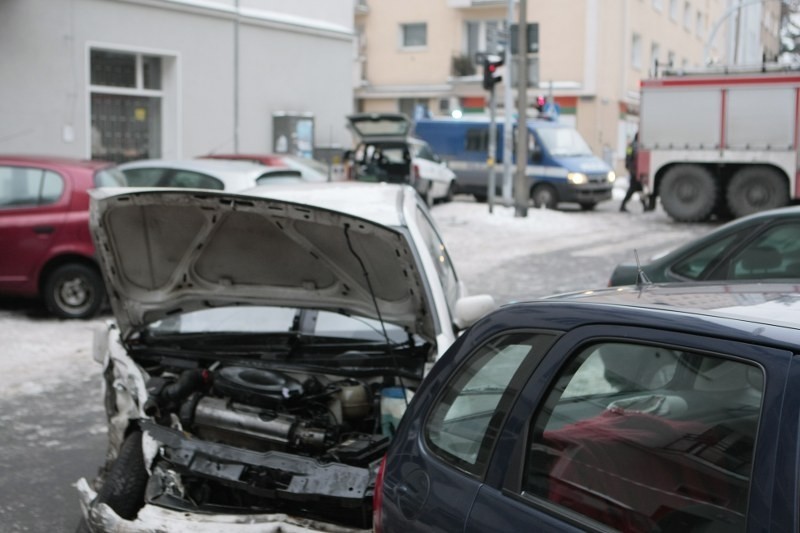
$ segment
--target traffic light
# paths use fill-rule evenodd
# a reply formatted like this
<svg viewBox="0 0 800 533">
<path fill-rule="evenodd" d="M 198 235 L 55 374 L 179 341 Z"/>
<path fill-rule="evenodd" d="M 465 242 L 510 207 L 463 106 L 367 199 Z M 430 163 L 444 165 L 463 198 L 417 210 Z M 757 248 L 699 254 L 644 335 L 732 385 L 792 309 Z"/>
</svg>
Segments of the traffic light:
<svg viewBox="0 0 800 533">
<path fill-rule="evenodd" d="M 504 64 L 504 57 L 497 55 L 485 55 L 483 62 L 483 88 L 486 90 L 492 90 L 495 84 L 502 80 L 502 75 L 499 68 Z"/>
</svg>

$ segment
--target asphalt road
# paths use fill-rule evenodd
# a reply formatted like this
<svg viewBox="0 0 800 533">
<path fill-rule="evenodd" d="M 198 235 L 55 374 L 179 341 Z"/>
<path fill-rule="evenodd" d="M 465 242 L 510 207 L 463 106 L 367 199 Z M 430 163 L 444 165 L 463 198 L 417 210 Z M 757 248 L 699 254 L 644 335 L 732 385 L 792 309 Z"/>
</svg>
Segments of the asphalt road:
<svg viewBox="0 0 800 533">
<path fill-rule="evenodd" d="M 46 316 L 36 303 L 0 298 L 0 375 L 4 381 L 0 395 L 0 532 L 74 531 L 80 516 L 74 482 L 81 477 L 93 477 L 104 460 L 106 450 L 100 367 L 91 357 L 92 333 L 108 316 L 86 321 L 63 321 Z M 527 218 L 514 217 L 512 208 L 497 206 L 490 215 L 487 204 L 477 204 L 468 198 L 457 198 L 454 203 L 435 206 L 433 212 L 460 276 L 472 294 L 489 293 L 500 303 L 580 289 L 604 287 L 615 263 L 633 260 L 634 248 L 642 258 L 710 231 L 715 224 L 675 224 L 661 210 L 641 214 L 633 204 L 631 213 L 618 213 L 620 190 L 616 190 L 616 200 L 599 205 L 594 213 L 566 208 L 555 212 L 530 209 Z"/>
</svg>

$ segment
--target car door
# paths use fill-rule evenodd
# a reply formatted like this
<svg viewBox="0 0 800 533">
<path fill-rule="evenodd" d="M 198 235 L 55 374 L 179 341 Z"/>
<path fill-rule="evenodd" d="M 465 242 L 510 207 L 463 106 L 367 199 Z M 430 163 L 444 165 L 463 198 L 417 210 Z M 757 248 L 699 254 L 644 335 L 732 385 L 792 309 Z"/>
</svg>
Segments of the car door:
<svg viewBox="0 0 800 533">
<path fill-rule="evenodd" d="M 69 181 L 57 172 L 42 168 L 22 166 L 0 166 L 0 251 L 0 287 L 12 291 L 23 286 L 34 289 L 39 268 L 51 247 L 63 236 L 59 234 L 64 231 L 64 223 L 69 206 L 71 189 Z"/>
<path fill-rule="evenodd" d="M 792 353 L 768 347 L 658 329 L 599 325 L 579 328 L 559 338 L 524 387 L 503 428 L 483 483 L 479 488 L 466 525 L 466 532 L 535 530 L 540 531 L 753 531 L 769 523 L 771 530 L 794 530 L 797 416 L 790 415 L 787 441 L 782 437 L 782 405 Z"/>
<path fill-rule="evenodd" d="M 436 367 L 428 377 L 428 389 L 439 393 L 416 398 L 401 422 L 414 427 L 410 432 L 400 429 L 397 433 L 409 436 L 405 441 L 396 441 L 385 467 L 381 524 L 385 533 L 415 531 L 460 531 L 473 501 L 488 473 L 489 461 L 497 441 L 498 431 L 525 381 L 556 337 L 556 333 L 538 331 L 507 334 L 492 338 L 474 349 L 454 371 Z M 461 336 L 450 350 L 458 350 L 468 336 Z M 425 417 L 416 415 L 427 412 Z"/>
</svg>

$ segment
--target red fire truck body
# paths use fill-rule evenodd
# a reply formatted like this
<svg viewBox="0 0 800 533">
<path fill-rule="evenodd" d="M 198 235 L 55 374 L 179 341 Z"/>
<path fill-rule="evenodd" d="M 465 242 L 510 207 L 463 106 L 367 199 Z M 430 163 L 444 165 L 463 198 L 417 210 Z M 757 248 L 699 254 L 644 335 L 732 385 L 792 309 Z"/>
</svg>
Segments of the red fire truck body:
<svg viewBox="0 0 800 533">
<path fill-rule="evenodd" d="M 714 214 L 740 216 L 784 205 L 800 197 L 798 185 L 799 149 L 800 71 L 770 71 L 765 68 L 756 72 L 685 74 L 673 74 L 642 81 L 637 174 L 647 193 L 661 200 L 662 207 L 674 219 L 680 221 L 698 221 L 707 219 Z"/>
</svg>

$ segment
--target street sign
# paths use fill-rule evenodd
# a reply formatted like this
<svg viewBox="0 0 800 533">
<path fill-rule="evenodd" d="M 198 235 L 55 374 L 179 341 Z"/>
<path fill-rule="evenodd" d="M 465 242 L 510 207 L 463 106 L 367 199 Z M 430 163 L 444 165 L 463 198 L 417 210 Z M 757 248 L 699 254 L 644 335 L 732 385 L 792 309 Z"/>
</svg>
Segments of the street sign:
<svg viewBox="0 0 800 533">
<path fill-rule="evenodd" d="M 537 54 L 539 51 L 539 30 L 538 23 L 527 23 L 527 49 L 526 53 L 531 54 Z M 518 24 L 511 24 L 510 31 L 510 35 L 511 55 L 518 55 L 518 44 L 519 40 L 518 35 Z"/>
</svg>

